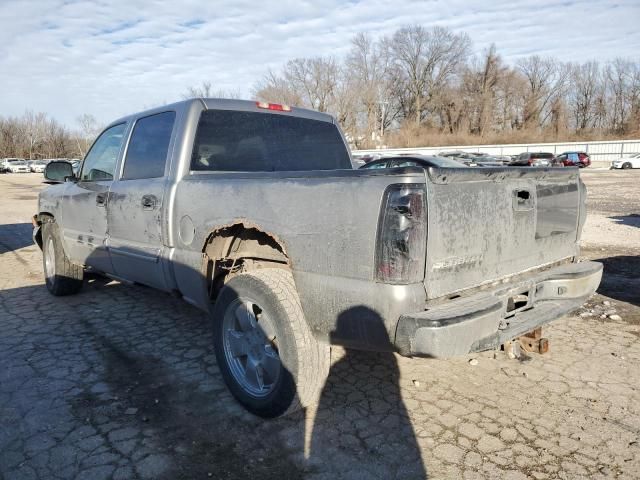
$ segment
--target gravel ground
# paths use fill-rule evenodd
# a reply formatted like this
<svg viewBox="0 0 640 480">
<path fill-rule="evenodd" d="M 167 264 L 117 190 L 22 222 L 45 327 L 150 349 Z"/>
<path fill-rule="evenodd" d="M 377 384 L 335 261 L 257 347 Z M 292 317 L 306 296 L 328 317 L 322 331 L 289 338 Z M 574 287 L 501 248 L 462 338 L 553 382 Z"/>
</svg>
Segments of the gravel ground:
<svg viewBox="0 0 640 480">
<path fill-rule="evenodd" d="M 418 478 L 638 478 L 640 470 L 640 257 L 639 226 L 640 172 L 584 172 L 583 177 L 589 188 L 589 215 L 584 236 L 584 257 L 603 261 L 606 270 L 600 292 L 578 311 L 555 322 L 544 331 L 550 342 L 550 353 L 516 361 L 494 351 L 450 360 L 415 359 L 335 349 L 331 372 L 318 407 L 286 418 L 266 422 L 245 413 L 232 399 L 223 384 L 212 350 L 210 328 L 204 315 L 183 302 L 153 290 L 92 277 L 79 295 L 65 298 L 50 297 L 43 284 L 40 251 L 31 244 L 29 222 L 40 186 L 38 175 L 0 175 L 0 467 L 0 479 L 215 478 L 403 479 Z"/>
</svg>

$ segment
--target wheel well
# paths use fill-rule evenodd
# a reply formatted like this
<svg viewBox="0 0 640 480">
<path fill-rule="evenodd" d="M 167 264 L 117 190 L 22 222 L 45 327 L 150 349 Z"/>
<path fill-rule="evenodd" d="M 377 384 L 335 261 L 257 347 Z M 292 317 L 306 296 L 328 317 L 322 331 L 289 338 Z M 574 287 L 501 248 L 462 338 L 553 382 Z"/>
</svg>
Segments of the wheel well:
<svg viewBox="0 0 640 480">
<path fill-rule="evenodd" d="M 243 223 L 236 223 L 231 225 L 218 228 L 209 234 L 203 248 L 203 272 L 207 279 L 207 285 L 210 298 L 214 299 L 221 288 L 229 279 L 238 274 L 263 268 L 277 268 L 290 269 L 290 262 L 282 243 L 273 235 L 253 226 L 249 226 Z"/>
<path fill-rule="evenodd" d="M 55 220 L 53 215 L 46 212 L 42 212 L 34 216 L 35 220 L 36 220 L 37 224 L 41 226 L 44 223 L 50 222 L 54 222 Z M 43 247 L 42 236 L 42 229 L 39 229 L 35 235 L 34 238 L 41 251 Z"/>
</svg>

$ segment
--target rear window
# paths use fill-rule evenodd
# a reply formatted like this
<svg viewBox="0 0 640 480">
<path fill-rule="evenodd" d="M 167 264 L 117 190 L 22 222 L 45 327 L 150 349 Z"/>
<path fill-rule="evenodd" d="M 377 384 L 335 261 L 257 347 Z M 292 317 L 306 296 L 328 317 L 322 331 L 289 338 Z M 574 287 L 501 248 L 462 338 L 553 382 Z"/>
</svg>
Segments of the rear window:
<svg viewBox="0 0 640 480">
<path fill-rule="evenodd" d="M 337 127 L 332 123 L 278 114 L 219 110 L 209 110 L 202 113 L 196 134 L 191 165 L 192 170 L 217 171 L 291 171 L 314 170 L 352 169 L 348 152 Z"/>
<path fill-rule="evenodd" d="M 532 153 L 531 156 L 532 159 L 549 159 L 553 158 L 553 154 L 552 153 L 548 153 L 542 152 L 540 153 Z"/>
</svg>

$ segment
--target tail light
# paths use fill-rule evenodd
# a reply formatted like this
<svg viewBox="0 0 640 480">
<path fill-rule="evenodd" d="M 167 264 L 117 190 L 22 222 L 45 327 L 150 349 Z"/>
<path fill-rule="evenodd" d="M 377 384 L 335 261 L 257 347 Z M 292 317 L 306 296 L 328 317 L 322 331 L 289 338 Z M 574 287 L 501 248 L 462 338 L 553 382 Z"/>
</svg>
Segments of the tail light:
<svg viewBox="0 0 640 480">
<path fill-rule="evenodd" d="M 384 283 L 401 284 L 415 283 L 423 280 L 424 272 L 426 245 L 426 210 L 424 185 L 408 184 L 391 185 L 385 192 L 378 229 L 376 251 L 376 274 L 377 280 Z"/>
<path fill-rule="evenodd" d="M 533 165 L 534 162 L 532 158 L 529 158 L 528 160 L 528 164 L 529 166 Z"/>
</svg>

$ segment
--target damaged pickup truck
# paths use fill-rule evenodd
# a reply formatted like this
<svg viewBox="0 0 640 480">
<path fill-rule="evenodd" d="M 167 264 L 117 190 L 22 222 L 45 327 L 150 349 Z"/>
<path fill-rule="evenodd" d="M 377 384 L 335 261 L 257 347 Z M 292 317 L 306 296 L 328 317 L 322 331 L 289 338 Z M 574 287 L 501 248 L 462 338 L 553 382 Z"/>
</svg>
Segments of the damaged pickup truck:
<svg viewBox="0 0 640 480">
<path fill-rule="evenodd" d="M 33 239 L 42 247 L 46 286 L 53 295 L 76 294 L 82 287 L 84 271 L 95 271 L 129 284 L 138 283 L 173 293 L 210 314 L 218 366 L 231 392 L 249 411 L 264 417 L 276 416 L 315 402 L 329 372 L 331 343 L 357 349 L 396 351 L 405 356 L 445 357 L 496 348 L 578 308 L 596 290 L 601 278 L 602 264 L 578 260 L 578 244 L 585 217 L 585 190 L 577 168 L 415 168 L 354 170 L 345 140 L 331 115 L 275 104 L 233 100 L 193 99 L 122 118 L 109 125 L 95 141 L 76 176 L 67 162 L 51 162 L 44 175 L 52 185 L 40 194 Z"/>
</svg>

